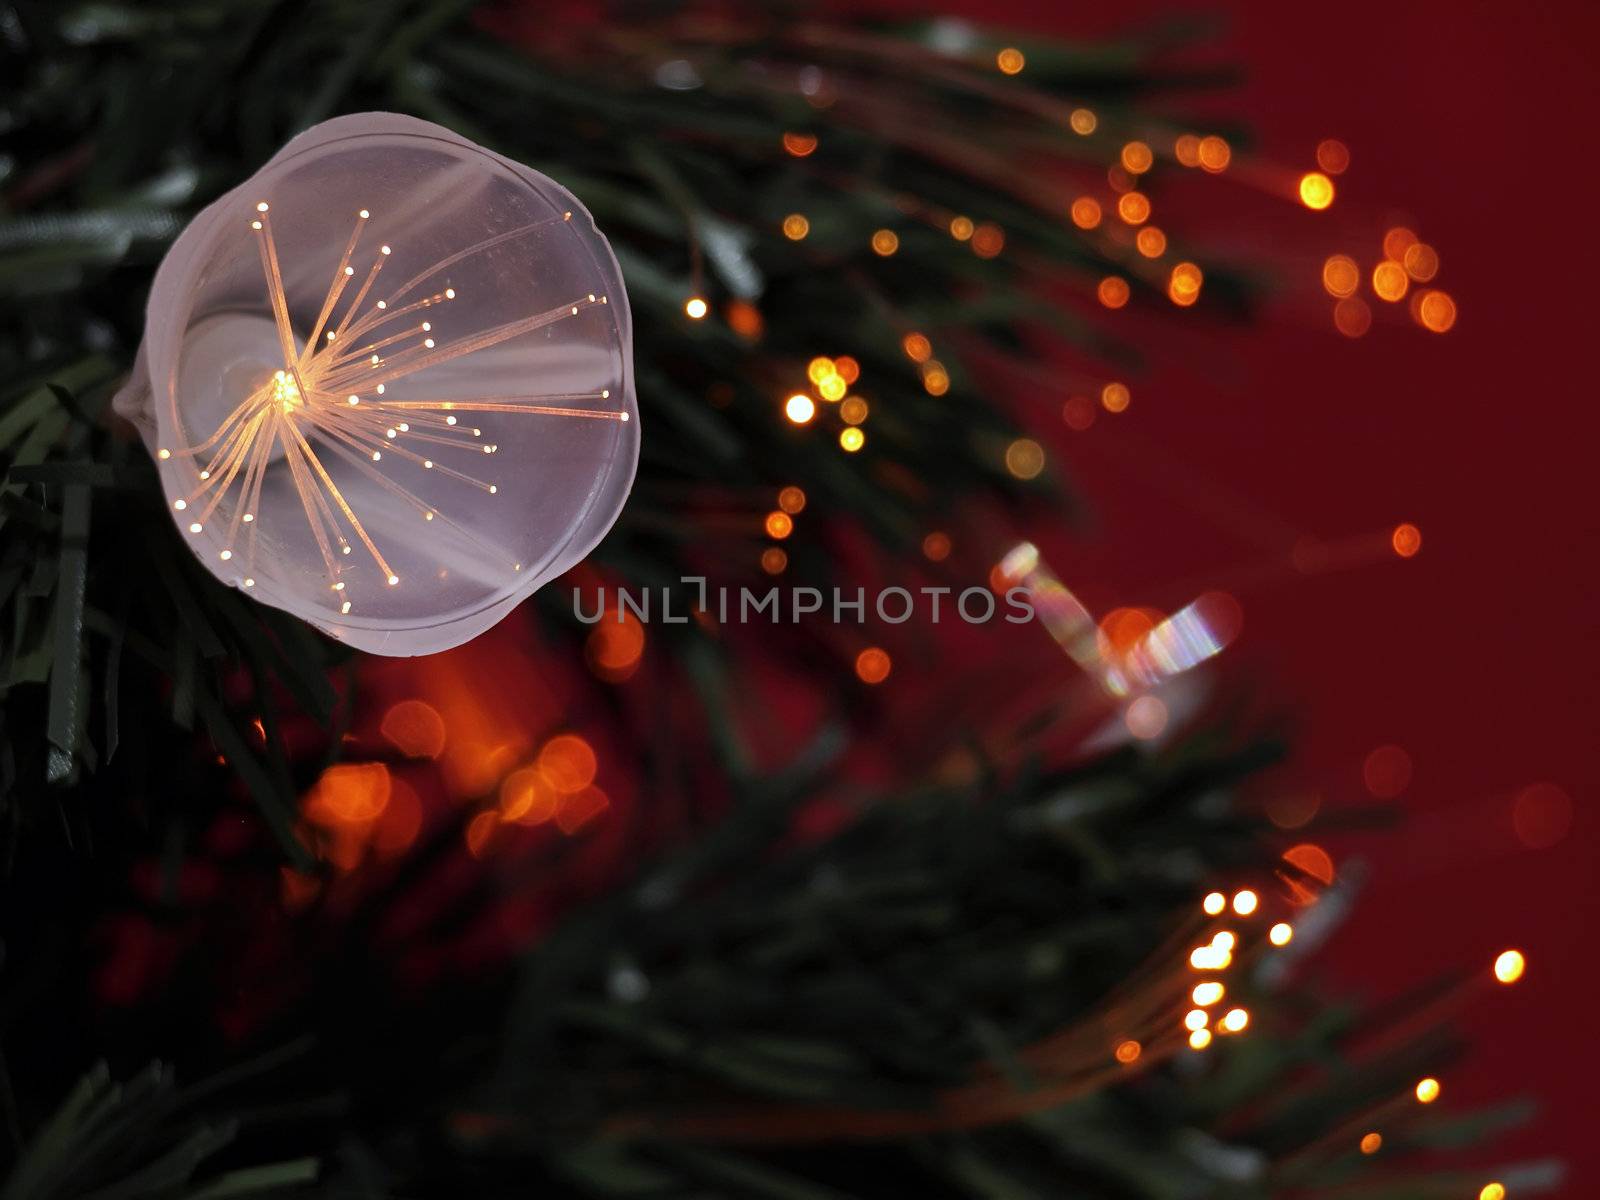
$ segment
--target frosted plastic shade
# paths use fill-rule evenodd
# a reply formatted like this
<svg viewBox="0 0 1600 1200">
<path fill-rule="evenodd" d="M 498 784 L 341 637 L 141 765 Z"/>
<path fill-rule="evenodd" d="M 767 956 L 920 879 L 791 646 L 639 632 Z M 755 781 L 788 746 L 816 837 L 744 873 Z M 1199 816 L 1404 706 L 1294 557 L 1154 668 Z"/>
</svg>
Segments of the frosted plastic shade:
<svg viewBox="0 0 1600 1200">
<path fill-rule="evenodd" d="M 438 126 L 396 114 L 370 113 L 332 119 L 293 139 L 254 176 L 201 212 L 177 240 L 155 274 L 136 371 L 116 400 L 156 458 L 170 510 L 191 549 L 217 577 L 363 650 L 392 655 L 428 654 L 469 640 L 592 549 L 621 512 L 635 472 L 639 441 L 628 306 L 616 260 L 584 208 L 560 185 Z"/>
</svg>

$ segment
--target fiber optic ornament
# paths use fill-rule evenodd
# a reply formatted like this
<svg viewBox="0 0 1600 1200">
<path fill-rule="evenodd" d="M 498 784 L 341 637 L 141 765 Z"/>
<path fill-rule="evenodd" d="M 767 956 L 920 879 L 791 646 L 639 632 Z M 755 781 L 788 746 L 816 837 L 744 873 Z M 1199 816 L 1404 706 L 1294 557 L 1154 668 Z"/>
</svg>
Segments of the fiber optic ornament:
<svg viewBox="0 0 1600 1200">
<path fill-rule="evenodd" d="M 329 120 L 294 138 L 252 178 L 199 213 L 155 273 L 136 370 L 116 404 L 139 428 L 157 463 L 169 506 L 191 548 L 216 576 L 360 649 L 390 655 L 423 655 L 468 641 L 593 548 L 618 516 L 630 488 L 639 453 L 629 312 L 616 260 L 583 207 L 558 184 L 436 125 L 394 114 L 368 113 Z"/>
</svg>

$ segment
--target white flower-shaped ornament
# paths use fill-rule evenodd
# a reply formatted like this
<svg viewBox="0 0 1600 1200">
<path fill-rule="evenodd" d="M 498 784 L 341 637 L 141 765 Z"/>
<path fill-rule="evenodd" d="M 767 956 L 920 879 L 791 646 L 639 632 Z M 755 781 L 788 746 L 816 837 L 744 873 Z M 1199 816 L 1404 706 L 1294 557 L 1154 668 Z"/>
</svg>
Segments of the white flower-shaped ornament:
<svg viewBox="0 0 1600 1200">
<path fill-rule="evenodd" d="M 253 177 L 202 211 L 175 242 L 155 274 L 138 361 L 116 407 L 137 425 L 157 462 L 170 509 L 192 550 L 215 575 L 361 649 L 394 656 L 431 653 L 469 640 L 590 551 L 619 515 L 631 486 L 639 450 L 629 311 L 617 263 L 585 209 L 559 184 L 436 125 L 395 114 L 370 113 L 332 119 L 294 138 Z"/>
</svg>

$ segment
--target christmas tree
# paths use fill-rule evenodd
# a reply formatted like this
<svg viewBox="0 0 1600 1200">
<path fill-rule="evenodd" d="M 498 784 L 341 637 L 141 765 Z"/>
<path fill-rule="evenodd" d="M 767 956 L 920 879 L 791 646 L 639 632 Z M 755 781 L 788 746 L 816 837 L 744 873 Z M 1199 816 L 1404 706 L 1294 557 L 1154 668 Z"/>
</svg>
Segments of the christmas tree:
<svg viewBox="0 0 1600 1200">
<path fill-rule="evenodd" d="M 1450 1154 L 1524 1114 L 1437 1104 L 1458 1043 L 1446 1019 L 1476 989 L 1516 982 L 1524 963 L 1505 948 L 1372 1013 L 1300 983 L 1292 968 L 1338 922 L 1352 895 L 1320 845 L 1275 840 L 1250 783 L 1280 740 L 1239 702 L 1196 703 L 1235 620 L 1227 597 L 1097 621 L 1028 537 L 1079 512 L 1039 422 L 1114 420 L 1177 324 L 1249 319 L 1267 261 L 1217 262 L 1187 245 L 1170 181 L 1254 168 L 1244 130 L 1183 120 L 1185 98 L 1228 79 L 1170 64 L 1186 28 L 1096 46 L 1014 39 L 950 21 L 908 26 L 697 8 L 580 13 L 426 0 L 161 3 L 7 9 L 0 345 L 5 856 L 0 1097 L 7 1127 L 4 1198 L 555 1194 L 601 1197 L 1505 1196 L 1552 1185 L 1548 1164 L 1459 1168 Z M 576 194 L 612 243 L 631 301 L 643 454 L 631 501 L 599 551 L 475 643 L 416 662 L 358 656 L 216 577 L 190 554 L 149 458 L 108 404 L 134 367 L 153 269 L 194 212 L 253 173 L 290 136 L 336 114 L 375 110 L 419 116 L 548 175 Z M 1410 290 L 1417 337 L 1449 329 L 1456 306 L 1410 243 L 1384 258 L 1372 287 Z M 1344 149 L 1333 142 L 1284 188 L 1287 202 L 1316 210 L 1333 202 Z M 1322 281 L 1345 332 L 1374 318 L 1345 262 L 1328 259 Z M 1100 317 L 1132 305 L 1161 316 L 1135 345 Z M 1034 620 L 1009 625 L 1004 602 L 1020 588 Z M 777 590 L 778 620 L 740 608 Z"/>
</svg>

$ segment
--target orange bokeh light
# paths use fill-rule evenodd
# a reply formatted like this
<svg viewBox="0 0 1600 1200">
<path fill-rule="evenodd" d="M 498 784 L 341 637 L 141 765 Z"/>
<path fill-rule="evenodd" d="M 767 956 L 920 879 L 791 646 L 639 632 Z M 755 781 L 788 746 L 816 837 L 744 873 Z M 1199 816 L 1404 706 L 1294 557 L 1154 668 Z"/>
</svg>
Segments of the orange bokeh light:
<svg viewBox="0 0 1600 1200">
<path fill-rule="evenodd" d="M 1215 135 L 1209 135 L 1200 140 L 1197 151 L 1200 166 L 1208 172 L 1215 173 L 1225 170 L 1231 161 L 1231 149 L 1225 139 Z"/>
<path fill-rule="evenodd" d="M 1004 460 L 1008 472 L 1018 479 L 1026 480 L 1036 478 L 1043 470 L 1045 463 L 1044 449 L 1034 439 L 1020 438 L 1011 442 L 1005 451 Z"/>
<path fill-rule="evenodd" d="M 544 782 L 559 792 L 570 793 L 579 791 L 593 783 L 597 769 L 597 759 L 591 747 L 582 737 L 572 734 L 563 734 L 550 739 L 541 750 L 537 759 L 537 767 Z"/>
<path fill-rule="evenodd" d="M 890 675 L 892 665 L 890 657 L 887 652 L 877 647 L 870 647 L 858 653 L 855 664 L 855 670 L 859 679 L 870 685 L 880 684 Z"/>
<path fill-rule="evenodd" d="M 1200 138 L 1193 134 L 1184 134 L 1177 137 L 1174 143 L 1174 156 L 1181 165 L 1192 168 L 1200 165 Z"/>
<path fill-rule="evenodd" d="M 754 304 L 744 300 L 733 300 L 728 303 L 724 311 L 724 317 L 729 327 L 739 336 L 747 340 L 753 340 L 760 337 L 764 329 L 764 322 L 759 309 Z"/>
<path fill-rule="evenodd" d="M 860 373 L 859 362 L 853 356 L 841 355 L 834 360 L 834 369 L 837 374 L 847 385 L 853 384 L 859 379 Z"/>
<path fill-rule="evenodd" d="M 305 809 L 307 816 L 322 823 L 335 824 L 367 824 L 377 819 L 388 804 L 391 792 L 391 777 L 388 769 L 383 763 L 340 763 L 327 768 L 307 795 Z"/>
<path fill-rule="evenodd" d="M 1097 295 L 1101 304 L 1108 308 L 1115 309 L 1123 307 L 1128 301 L 1131 292 L 1127 281 L 1117 276 L 1108 276 L 1101 280 L 1097 289 Z"/>
<path fill-rule="evenodd" d="M 526 770 L 526 777 L 513 795 L 516 811 L 511 811 L 503 807 L 502 811 L 507 819 L 526 826 L 535 826 L 546 823 L 554 818 L 561 803 L 561 797 L 552 789 L 545 785 L 536 768 Z M 503 806 L 505 794 L 502 790 Z"/>
<path fill-rule="evenodd" d="M 1147 226 L 1140 229 L 1135 240 L 1137 248 L 1142 255 L 1149 258 L 1156 258 L 1161 256 L 1167 248 L 1167 238 L 1163 231 L 1155 226 Z"/>
<path fill-rule="evenodd" d="M 1453 327 L 1457 317 L 1457 309 L 1454 301 L 1447 293 L 1437 290 L 1430 290 L 1423 293 L 1418 302 L 1417 319 L 1430 331 L 1442 333 Z"/>
<path fill-rule="evenodd" d="M 932 351 L 931 343 L 927 337 L 919 333 L 909 333 L 902 339 L 902 347 L 906 355 L 913 361 L 919 363 L 924 363 L 931 357 Z"/>
<path fill-rule="evenodd" d="M 553 817 L 557 802 L 557 795 L 544 781 L 538 769 L 531 766 L 512 771 L 502 782 L 499 791 L 499 812 L 505 821 L 531 825 L 539 824 Z"/>
<path fill-rule="evenodd" d="M 1095 228 L 1101 223 L 1102 211 L 1099 202 L 1090 196 L 1081 196 L 1073 202 L 1070 211 L 1071 219 L 1076 226 L 1086 230 Z"/>
<path fill-rule="evenodd" d="M 1336 253 L 1325 260 L 1322 272 L 1322 280 L 1325 290 L 1331 295 L 1337 298 L 1349 297 L 1355 293 L 1360 283 L 1360 270 L 1358 264 L 1350 256 Z"/>
<path fill-rule="evenodd" d="M 1181 262 L 1173 267 L 1168 283 L 1168 294 L 1172 302 L 1180 306 L 1191 306 L 1198 300 L 1203 282 L 1203 273 L 1197 265 L 1191 262 Z"/>
<path fill-rule="evenodd" d="M 952 547 L 950 537 L 941 531 L 933 531 L 926 535 L 922 543 L 922 551 L 926 558 L 934 562 L 941 562 L 948 558 Z"/>
<path fill-rule="evenodd" d="M 785 132 L 782 137 L 783 148 L 791 155 L 797 157 L 807 157 L 817 149 L 819 139 L 814 135 L 795 132 Z"/>
<path fill-rule="evenodd" d="M 770 547 L 763 551 L 760 562 L 763 570 L 770 575 L 777 575 L 784 571 L 788 562 L 788 557 L 785 551 L 777 547 Z"/>
<path fill-rule="evenodd" d="M 408 699 L 397 702 L 386 711 L 380 723 L 380 733 L 404 755 L 415 758 L 436 758 L 444 749 L 446 742 L 446 728 L 442 718 L 433 706 L 419 699 Z"/>
<path fill-rule="evenodd" d="M 1522 978 L 1526 969 L 1526 958 L 1520 950 L 1508 949 L 1496 957 L 1493 967 L 1494 976 L 1502 985 L 1513 985 Z"/>
<path fill-rule="evenodd" d="M 1125 223 L 1132 225 L 1141 224 L 1148 219 L 1151 213 L 1151 205 L 1147 196 L 1140 192 L 1130 191 L 1121 196 L 1118 201 L 1118 214 Z"/>
<path fill-rule="evenodd" d="M 1306 207 L 1315 211 L 1324 210 L 1332 204 L 1335 197 L 1335 188 L 1331 178 L 1320 172 L 1309 172 L 1302 176 L 1298 185 L 1299 198 Z"/>
<path fill-rule="evenodd" d="M 767 534 L 776 539 L 783 539 L 788 537 L 793 530 L 793 520 L 787 513 L 780 511 L 774 511 L 767 515 L 764 525 Z"/>
<path fill-rule="evenodd" d="M 1417 233 L 1401 225 L 1387 230 L 1382 241 L 1382 246 L 1385 257 L 1398 262 L 1403 261 L 1406 251 L 1418 242 Z"/>
<path fill-rule="evenodd" d="M 1131 141 L 1123 146 L 1120 156 L 1123 167 L 1131 174 L 1137 175 L 1147 172 L 1153 165 L 1154 157 L 1150 147 L 1142 141 Z"/>
<path fill-rule="evenodd" d="M 798 486 L 790 485 L 781 489 L 778 495 L 778 506 L 784 512 L 790 514 L 796 514 L 804 509 L 806 502 L 805 492 Z"/>
<path fill-rule="evenodd" d="M 981 258 L 989 259 L 998 256 L 1004 247 L 1005 238 L 1003 230 L 999 226 L 989 223 L 977 225 L 970 242 L 974 253 Z"/>
<path fill-rule="evenodd" d="M 1413 557 L 1420 551 L 1422 544 L 1422 536 L 1418 527 L 1409 523 L 1402 523 L 1393 530 L 1391 537 L 1392 548 L 1397 555 L 1403 558 Z"/>
<path fill-rule="evenodd" d="M 1428 282 L 1434 278 L 1439 268 L 1439 256 L 1434 248 L 1418 241 L 1407 248 L 1400 261 L 1410 278 L 1418 282 Z"/>
<path fill-rule="evenodd" d="M 1370 328 L 1372 321 L 1372 313 L 1369 305 L 1359 297 L 1351 296 L 1339 300 L 1334 307 L 1334 323 L 1339 332 L 1348 337 L 1355 338 L 1363 336 Z"/>
<path fill-rule="evenodd" d="M 1133 1063 L 1139 1058 L 1142 1052 L 1142 1046 L 1137 1040 L 1129 1039 L 1121 1042 L 1115 1047 L 1114 1055 L 1117 1062 L 1126 1065 Z"/>
<path fill-rule="evenodd" d="M 1096 415 L 1095 403 L 1088 397 L 1081 395 L 1072 395 L 1065 401 L 1062 411 L 1062 419 L 1068 427 L 1076 431 L 1085 431 L 1093 425 Z"/>
<path fill-rule="evenodd" d="M 1403 298 L 1409 286 L 1409 277 L 1399 262 L 1386 259 L 1375 267 L 1372 274 L 1372 285 L 1374 293 L 1381 299 L 1390 302 L 1396 302 Z"/>
<path fill-rule="evenodd" d="M 1161 618 L 1161 614 L 1151 609 L 1128 607 L 1118 607 L 1106 613 L 1099 623 L 1099 633 L 1103 640 L 1102 653 L 1114 655 L 1126 655 L 1150 632 Z"/>
<path fill-rule="evenodd" d="M 1350 162 L 1350 153 L 1344 142 L 1329 138 L 1319 143 L 1316 149 L 1316 159 L 1320 168 L 1329 175 L 1338 175 L 1347 170 Z"/>
<path fill-rule="evenodd" d="M 1108 412 L 1117 413 L 1125 411 L 1131 402 L 1131 393 L 1127 385 L 1119 382 L 1109 382 L 1103 388 L 1101 394 L 1101 403 Z"/>
<path fill-rule="evenodd" d="M 620 682 L 632 676 L 640 661 L 646 640 L 645 627 L 632 612 L 610 606 L 588 634 L 585 645 L 586 658 L 595 675 L 612 682 Z"/>
</svg>

